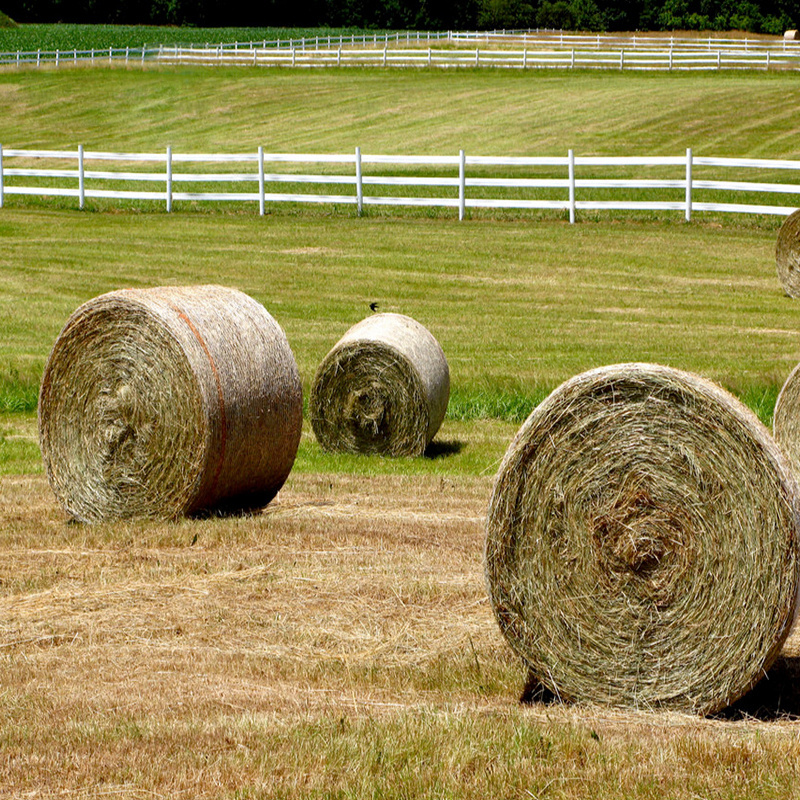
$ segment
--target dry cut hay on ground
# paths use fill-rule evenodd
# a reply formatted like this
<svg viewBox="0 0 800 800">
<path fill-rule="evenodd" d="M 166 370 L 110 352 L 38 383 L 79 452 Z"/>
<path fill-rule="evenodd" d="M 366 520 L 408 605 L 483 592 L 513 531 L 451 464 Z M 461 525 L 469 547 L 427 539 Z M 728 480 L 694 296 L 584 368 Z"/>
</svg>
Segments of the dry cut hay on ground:
<svg viewBox="0 0 800 800">
<path fill-rule="evenodd" d="M 702 713 L 718 711 L 742 696 L 762 677 L 780 651 L 794 617 L 800 564 L 797 488 L 790 467 L 766 429 L 749 410 L 721 388 L 694 375 L 655 365 L 625 364 L 596 369 L 572 378 L 550 395 L 527 419 L 509 448 L 497 476 L 487 518 L 486 569 L 495 614 L 508 641 L 542 683 L 559 697 L 633 707 L 658 707 Z"/>
<path fill-rule="evenodd" d="M 780 228 L 776 246 L 776 263 L 779 280 L 786 294 L 791 297 L 800 297 L 800 209 L 789 215 Z"/>
<path fill-rule="evenodd" d="M 313 431 L 325 450 L 358 453 L 375 453 L 392 456 L 421 456 L 443 422 L 449 398 L 449 368 L 441 346 L 425 327 L 413 319 L 400 314 L 384 313 L 366 318 L 346 332 L 325 358 L 316 373 L 311 391 L 310 414 Z"/>
<path fill-rule="evenodd" d="M 132 517 L 172 517 L 218 507 L 264 505 L 277 493 L 294 463 L 302 426 L 302 391 L 296 363 L 282 328 L 261 305 L 238 290 L 211 285 L 115 291 L 92 299 L 73 313 L 53 346 L 44 372 L 39 401 L 40 443 L 47 475 L 58 500 L 71 515 L 85 521 Z"/>
</svg>

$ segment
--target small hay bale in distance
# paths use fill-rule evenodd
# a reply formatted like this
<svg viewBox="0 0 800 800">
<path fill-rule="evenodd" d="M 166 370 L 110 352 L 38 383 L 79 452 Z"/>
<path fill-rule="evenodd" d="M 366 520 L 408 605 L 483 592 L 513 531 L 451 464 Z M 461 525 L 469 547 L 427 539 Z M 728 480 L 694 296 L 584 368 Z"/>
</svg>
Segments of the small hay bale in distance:
<svg viewBox="0 0 800 800">
<path fill-rule="evenodd" d="M 536 679 L 560 698 L 637 708 L 662 708 L 701 713 L 720 711 L 748 691 L 763 675 L 778 654 L 794 617 L 800 559 L 797 488 L 788 463 L 765 427 L 743 404 L 716 385 L 695 375 L 656 365 L 626 364 L 591 370 L 564 383 L 533 411 L 512 442 L 498 472 L 488 511 L 486 533 L 486 574 L 492 605 L 502 632 Z"/>
<path fill-rule="evenodd" d="M 779 230 L 776 246 L 776 263 L 778 278 L 786 294 L 791 297 L 800 297 L 800 208 L 787 217 Z"/>
<path fill-rule="evenodd" d="M 172 518 L 205 510 L 253 508 L 269 503 L 287 478 L 296 456 L 302 424 L 302 391 L 297 366 L 284 332 L 263 306 L 244 293 L 219 285 L 118 290 L 89 300 L 72 314 L 52 348 L 44 373 L 39 396 L 39 436 L 47 477 L 60 503 L 76 519 L 89 522 L 132 517 Z"/>
<path fill-rule="evenodd" d="M 408 316 L 394 313 L 380 313 L 366 318 L 349 329 L 326 356 L 316 372 L 310 398 L 310 415 L 312 427 L 321 446 L 327 451 L 394 456 L 421 456 L 443 422 L 449 398 L 449 367 L 442 348 L 432 334 L 421 324 Z"/>
</svg>

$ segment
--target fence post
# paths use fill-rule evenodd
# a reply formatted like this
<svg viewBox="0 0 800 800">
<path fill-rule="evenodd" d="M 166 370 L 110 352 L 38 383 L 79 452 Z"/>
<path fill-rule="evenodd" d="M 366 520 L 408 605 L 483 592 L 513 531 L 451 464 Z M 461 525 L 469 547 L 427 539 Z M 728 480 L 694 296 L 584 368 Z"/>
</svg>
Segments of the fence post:
<svg viewBox="0 0 800 800">
<path fill-rule="evenodd" d="M 356 176 L 357 204 L 357 211 L 359 218 L 362 214 L 363 208 L 363 187 L 362 170 L 361 151 L 360 147 L 356 147 L 355 154 Z"/>
<path fill-rule="evenodd" d="M 574 150 L 570 149 L 568 152 L 568 164 L 569 186 L 569 209 L 570 223 L 574 225 L 575 221 L 576 202 L 575 195 L 575 169 Z"/>
<path fill-rule="evenodd" d="M 459 155 L 459 221 L 463 220 L 465 216 L 465 190 L 466 186 L 465 175 L 465 151 L 461 148 Z"/>
<path fill-rule="evenodd" d="M 3 151 L 2 144 L 0 144 L 0 208 L 2 208 L 4 203 L 4 181 L 3 158 Z"/>
<path fill-rule="evenodd" d="M 685 220 L 690 223 L 691 220 L 692 206 L 692 173 L 693 157 L 691 148 L 687 148 L 686 153 L 686 176 L 685 199 Z"/>
<path fill-rule="evenodd" d="M 172 147 L 168 145 L 166 153 L 166 209 L 169 214 L 172 209 Z"/>
<path fill-rule="evenodd" d="M 79 208 L 83 211 L 85 202 L 85 181 L 84 158 L 84 152 L 83 145 L 78 145 L 78 162 L 79 184 Z"/>
<path fill-rule="evenodd" d="M 264 161 L 264 155 L 263 146 L 259 146 L 258 151 L 259 183 L 259 212 L 262 217 L 265 213 L 265 184 Z"/>
<path fill-rule="evenodd" d="M 55 65 L 58 69 L 59 65 L 59 58 L 60 52 L 59 54 L 59 49 L 56 49 L 55 60 Z"/>
</svg>

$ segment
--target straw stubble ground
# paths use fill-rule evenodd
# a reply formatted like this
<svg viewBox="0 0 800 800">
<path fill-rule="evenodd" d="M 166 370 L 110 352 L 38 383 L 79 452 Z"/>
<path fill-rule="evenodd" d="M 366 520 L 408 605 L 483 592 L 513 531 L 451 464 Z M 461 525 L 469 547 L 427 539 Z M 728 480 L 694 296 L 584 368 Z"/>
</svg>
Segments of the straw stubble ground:
<svg viewBox="0 0 800 800">
<path fill-rule="evenodd" d="M 491 478 L 294 473 L 273 504 L 256 516 L 90 526 L 68 523 L 42 476 L 5 476 L 0 483 L 0 499 L 7 525 L 0 565 L 0 796 L 132 797 L 595 797 L 786 797 L 800 780 L 800 742 L 794 722 L 771 714 L 778 706 L 768 697 L 762 718 L 705 720 L 672 714 L 624 713 L 581 707 L 518 703 L 525 675 L 499 635 L 485 591 L 482 557 L 483 526 Z"/>
</svg>

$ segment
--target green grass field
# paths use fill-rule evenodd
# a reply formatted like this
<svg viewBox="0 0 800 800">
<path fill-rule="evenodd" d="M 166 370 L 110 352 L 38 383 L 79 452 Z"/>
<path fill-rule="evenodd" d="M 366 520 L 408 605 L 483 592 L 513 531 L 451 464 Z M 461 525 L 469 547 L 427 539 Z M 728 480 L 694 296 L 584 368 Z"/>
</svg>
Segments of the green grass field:
<svg viewBox="0 0 800 800">
<path fill-rule="evenodd" d="M 716 720 L 517 702 L 525 677 L 497 631 L 483 585 L 482 527 L 492 476 L 519 423 L 547 392 L 579 371 L 619 361 L 651 361 L 697 372 L 736 392 L 769 423 L 777 391 L 800 357 L 800 311 L 779 286 L 773 253 L 780 219 L 698 215 L 689 225 L 677 214 L 591 214 L 571 225 L 559 215 L 475 213 L 461 223 L 450 212 L 369 211 L 359 219 L 352 208 L 270 206 L 262 219 L 256 209 L 177 206 L 173 215 L 154 209 L 8 199 L 0 219 L 0 794 L 80 797 L 317 798 L 785 798 L 800 786 L 797 723 L 778 718 L 774 702 L 757 721 L 734 715 Z M 36 442 L 35 395 L 49 348 L 72 310 L 99 293 L 122 287 L 205 282 L 233 285 L 261 301 L 288 333 L 307 395 L 317 364 L 348 327 L 369 313 L 369 304 L 415 316 L 440 340 L 452 368 L 449 416 L 427 458 L 394 460 L 324 455 L 306 425 L 294 471 L 275 505 L 256 517 L 80 526 L 68 523 L 45 483 Z M 0 71 L 0 142 L 5 147 L 210 151 L 370 152 L 486 155 L 641 154 L 796 157 L 799 84 L 791 74 L 640 75 L 611 73 L 134 69 Z"/>
<path fill-rule="evenodd" d="M 781 293 L 774 268 L 774 243 L 781 218 L 702 217 L 687 226 L 678 215 L 584 214 L 578 226 L 567 225 L 562 216 L 477 212 L 460 224 L 449 212 L 369 211 L 359 220 L 352 209 L 271 206 L 262 220 L 255 209 L 198 209 L 177 203 L 175 214 L 127 212 L 110 205 L 79 213 L 72 201 L 24 201 L 10 196 L 0 218 L 0 260 L 3 297 L 0 366 L 4 410 L 32 409 L 44 359 L 63 322 L 77 305 L 99 293 L 124 285 L 213 282 L 233 284 L 260 299 L 286 329 L 298 360 L 307 392 L 316 365 L 345 329 L 368 312 L 369 303 L 410 314 L 431 327 L 446 349 L 453 375 L 452 422 L 489 416 L 517 424 L 545 393 L 576 372 L 602 364 L 630 360 L 657 361 L 710 376 L 745 398 L 768 423 L 778 388 L 799 356 L 794 303 Z M 792 77 L 759 74 L 665 75 L 402 71 L 170 70 L 72 70 L 0 73 L 0 93 L 9 112 L 0 117 L 0 141 L 7 147 L 86 147 L 111 150 L 253 151 L 259 144 L 274 152 L 350 152 L 357 145 L 370 152 L 441 154 L 465 150 L 480 155 L 563 154 L 569 146 L 584 154 L 680 154 L 690 145 L 698 155 L 793 157 L 800 89 Z"/>
</svg>

